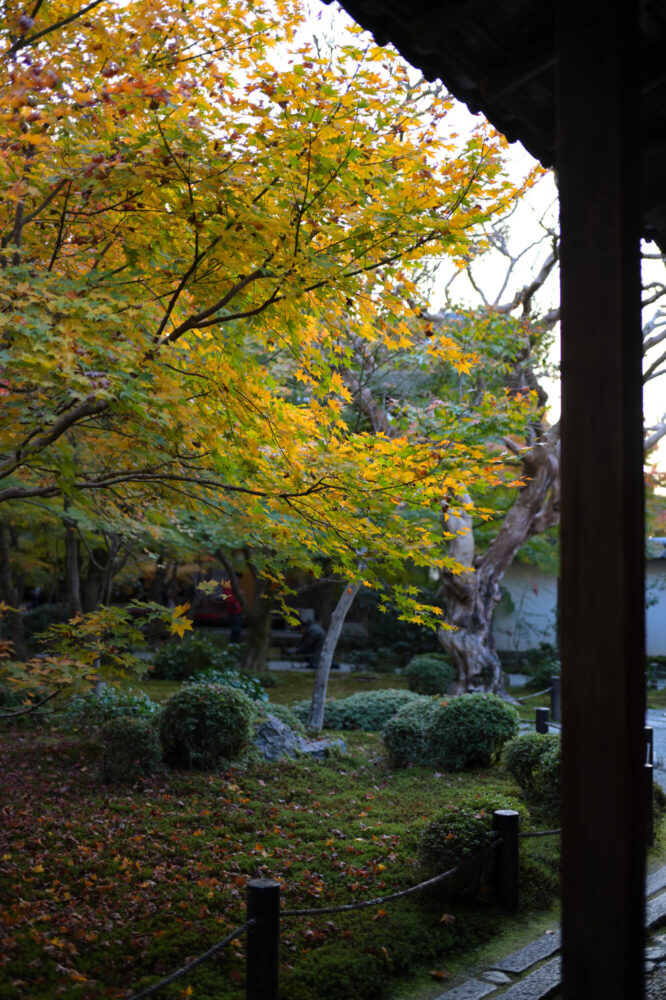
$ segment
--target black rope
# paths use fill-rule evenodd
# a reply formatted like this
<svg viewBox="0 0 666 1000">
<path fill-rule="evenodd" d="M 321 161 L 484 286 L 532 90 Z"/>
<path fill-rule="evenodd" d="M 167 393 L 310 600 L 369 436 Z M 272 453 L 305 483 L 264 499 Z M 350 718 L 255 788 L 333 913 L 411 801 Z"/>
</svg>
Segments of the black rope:
<svg viewBox="0 0 666 1000">
<path fill-rule="evenodd" d="M 142 1000 L 150 996 L 184 975 L 203 962 L 213 957 L 237 937 L 256 923 L 252 918 L 232 932 L 224 939 L 213 946 L 202 954 L 168 976 L 137 994 L 132 995 L 128 1000 Z"/>
<path fill-rule="evenodd" d="M 396 899 L 408 896 L 438 883 L 460 871 L 475 861 L 480 859 L 492 851 L 503 842 L 502 838 L 498 838 L 486 849 L 464 863 L 448 871 L 416 885 L 384 896 L 349 904 L 342 904 L 337 906 L 299 910 L 281 910 L 281 916 L 290 917 L 313 916 L 352 911 L 383 904 Z"/>
<path fill-rule="evenodd" d="M 527 700 L 546 694 L 550 693 L 552 691 L 552 687 L 550 687 L 541 691 L 518 698 L 516 700 L 521 703 Z"/>
</svg>

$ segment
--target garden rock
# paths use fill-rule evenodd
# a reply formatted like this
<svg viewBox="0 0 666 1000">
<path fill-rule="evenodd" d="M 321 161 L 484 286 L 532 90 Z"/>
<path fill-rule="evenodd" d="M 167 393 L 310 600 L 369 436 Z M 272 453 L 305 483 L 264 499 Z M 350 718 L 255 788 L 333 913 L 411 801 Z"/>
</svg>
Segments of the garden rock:
<svg viewBox="0 0 666 1000">
<path fill-rule="evenodd" d="M 309 755 L 313 759 L 326 759 L 329 748 L 336 748 L 343 754 L 347 753 L 345 742 L 341 739 L 308 740 L 299 736 L 299 752 Z"/>
<path fill-rule="evenodd" d="M 314 759 L 326 759 L 328 747 L 338 747 L 342 753 L 346 753 L 346 747 L 344 741 L 340 739 L 318 740 L 309 740 L 299 736 L 288 726 L 276 717 L 269 714 L 265 721 L 257 731 L 254 744 L 264 758 L 271 761 L 276 760 L 283 756 L 295 757 L 298 753 L 307 755 Z"/>
<path fill-rule="evenodd" d="M 276 717 L 272 715 L 268 715 L 265 722 L 260 726 L 255 737 L 254 744 L 265 759 L 272 761 L 276 760 L 283 756 L 294 756 L 299 748 L 299 739 L 292 729 Z"/>
</svg>

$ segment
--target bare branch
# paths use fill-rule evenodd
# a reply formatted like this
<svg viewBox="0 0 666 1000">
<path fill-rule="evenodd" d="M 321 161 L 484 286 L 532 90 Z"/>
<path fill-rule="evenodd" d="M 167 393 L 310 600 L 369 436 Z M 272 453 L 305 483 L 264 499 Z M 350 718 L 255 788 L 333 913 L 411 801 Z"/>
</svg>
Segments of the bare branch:
<svg viewBox="0 0 666 1000">
<path fill-rule="evenodd" d="M 644 454 L 647 456 L 652 449 L 654 449 L 661 440 L 666 434 L 666 413 L 660 423 L 653 427 L 646 429 L 650 432 L 644 443 Z"/>
<path fill-rule="evenodd" d="M 104 412 L 111 404 L 111 400 L 107 399 L 98 400 L 94 397 L 90 397 L 66 411 L 52 426 L 48 431 L 36 438 L 32 435 L 16 451 L 16 457 L 5 462 L 0 468 L 0 479 L 4 478 L 14 472 L 23 462 L 26 456 L 23 452 L 27 451 L 29 455 L 34 455 L 58 439 L 75 423 L 88 416 Z"/>
<path fill-rule="evenodd" d="M 32 45 L 41 38 L 57 30 L 78 19 L 105 1 L 106 0 L 94 0 L 91 3 L 70 15 L 32 35 L 28 35 L 18 39 L 8 48 L 1 58 L 7 59 L 12 57 L 20 50 Z M 38 3 L 36 10 L 39 9 L 40 4 Z"/>
</svg>

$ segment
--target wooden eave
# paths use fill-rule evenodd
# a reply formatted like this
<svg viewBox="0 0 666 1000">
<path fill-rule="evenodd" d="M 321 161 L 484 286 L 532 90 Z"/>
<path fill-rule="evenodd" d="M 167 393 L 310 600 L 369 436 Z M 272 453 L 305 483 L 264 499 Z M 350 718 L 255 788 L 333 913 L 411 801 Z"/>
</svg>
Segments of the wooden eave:
<svg viewBox="0 0 666 1000">
<path fill-rule="evenodd" d="M 529 152 L 545 166 L 557 168 L 554 4 L 549 0 L 440 0 L 435 4 L 425 0 L 340 0 L 342 7 L 381 44 L 390 43 L 429 80 L 441 79 L 452 94 L 473 112 L 481 112 L 510 141 L 520 141 Z M 666 170 L 666 5 L 660 0 L 642 0 L 640 7 L 640 130 L 644 235 L 666 251 L 666 193 L 663 182 Z"/>
</svg>

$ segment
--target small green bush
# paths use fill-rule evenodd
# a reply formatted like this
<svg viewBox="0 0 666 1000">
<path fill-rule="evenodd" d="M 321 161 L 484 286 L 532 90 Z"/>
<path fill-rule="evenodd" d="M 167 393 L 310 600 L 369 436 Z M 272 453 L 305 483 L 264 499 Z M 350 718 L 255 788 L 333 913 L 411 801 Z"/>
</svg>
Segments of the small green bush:
<svg viewBox="0 0 666 1000">
<path fill-rule="evenodd" d="M 347 659 L 353 664 L 354 670 L 362 672 L 393 673 L 399 664 L 397 656 L 392 648 L 385 646 L 369 646 L 362 648 L 350 649 L 346 655 Z"/>
<path fill-rule="evenodd" d="M 533 791 L 536 777 L 543 756 L 550 748 L 559 743 L 560 738 L 558 733 L 541 734 L 533 731 L 520 734 L 506 744 L 502 753 L 502 762 L 511 775 L 525 792 L 529 795 Z"/>
<path fill-rule="evenodd" d="M 192 767 L 202 770 L 213 770 L 221 761 L 237 758 L 248 743 L 251 737 L 255 708 L 249 697 L 238 689 L 222 685 L 192 683 L 185 686 L 168 698 L 164 705 L 160 722 L 160 737 L 166 762 L 176 766 Z"/>
<path fill-rule="evenodd" d="M 423 695 L 429 695 L 446 694 L 451 688 L 455 679 L 455 669 L 445 655 L 433 653 L 424 653 L 413 657 L 405 669 L 405 674 L 408 680 L 409 689 Z"/>
<path fill-rule="evenodd" d="M 31 650 L 41 650 L 43 646 L 38 637 L 42 633 L 52 625 L 67 622 L 70 616 L 66 604 L 45 603 L 26 610 L 23 614 L 23 622 L 24 638 Z"/>
<path fill-rule="evenodd" d="M 560 812 L 561 788 L 561 744 L 559 740 L 550 747 L 542 756 L 535 780 L 534 787 L 535 791 L 534 795 L 535 803 L 547 817 L 558 820 Z"/>
<path fill-rule="evenodd" d="M 416 700 L 409 702 L 386 722 L 381 732 L 381 738 L 388 755 L 391 766 L 400 768 L 412 765 L 428 765 L 429 759 L 426 735 L 435 710 L 440 703 L 440 699 L 421 696 Z"/>
<path fill-rule="evenodd" d="M 418 846 L 418 858 L 427 876 L 432 877 L 458 867 L 462 869 L 442 883 L 442 888 L 448 895 L 457 896 L 477 889 L 484 876 L 494 864 L 493 852 L 488 850 L 496 837 L 492 828 L 494 810 L 511 809 L 521 811 L 514 801 L 498 794 L 477 792 L 461 795 L 458 800 L 450 803 L 428 825 L 421 833 Z"/>
<path fill-rule="evenodd" d="M 242 691 L 255 701 L 268 701 L 268 696 L 259 678 L 234 669 L 221 669 L 210 668 L 201 673 L 197 673 L 193 679 L 195 683 L 205 683 L 220 684 L 236 688 Z"/>
<path fill-rule="evenodd" d="M 559 676 L 561 672 L 561 665 L 557 649 L 551 643 L 542 642 L 537 649 L 530 651 L 526 659 L 525 668 L 529 678 L 527 682 L 527 686 L 536 690 L 547 689 L 551 684 L 552 676 Z"/>
<path fill-rule="evenodd" d="M 62 724 L 64 728 L 96 729 L 112 720 L 120 718 L 139 718 L 148 719 L 155 718 L 160 712 L 160 705 L 143 692 L 136 693 L 129 689 L 124 690 L 114 686 L 105 684 L 99 690 L 73 699 L 67 706 L 62 715 Z"/>
<path fill-rule="evenodd" d="M 433 714 L 427 733 L 428 752 L 433 765 L 454 771 L 467 769 L 477 766 L 487 767 L 494 763 L 500 756 L 504 743 L 517 734 L 519 719 L 517 711 L 497 696 L 490 694 L 471 693 L 458 696 L 441 702 Z"/>
<path fill-rule="evenodd" d="M 102 726 L 98 736 L 99 756 L 99 771 L 101 779 L 106 783 L 111 784 L 136 781 L 139 777 L 146 777 L 159 771 L 161 767 L 161 749 L 155 721 L 149 718 L 124 716 L 111 719 Z"/>
<path fill-rule="evenodd" d="M 400 689 L 385 689 L 365 692 L 358 692 L 344 699 L 327 701 L 325 706 L 324 727 L 328 729 L 341 730 L 352 730 L 356 729 L 372 732 L 379 732 L 393 715 L 406 704 L 421 697 L 413 692 Z M 307 722 L 311 702 L 307 700 L 293 704 L 292 710 L 303 722 Z"/>
<path fill-rule="evenodd" d="M 560 808 L 560 786 L 561 742 L 559 733 L 539 734 L 535 732 L 522 733 L 505 746 L 502 757 L 505 767 L 521 787 L 530 803 L 549 818 L 557 819 Z"/>
<path fill-rule="evenodd" d="M 305 733 L 305 729 L 303 723 L 292 710 L 282 704 L 268 702 L 256 706 L 256 710 L 255 725 L 260 725 L 270 715 L 274 716 L 287 725 L 293 730 L 301 735 Z"/>
<path fill-rule="evenodd" d="M 220 647 L 206 637 L 196 634 L 180 640 L 171 640 L 156 655 L 151 676 L 156 679 L 179 680 L 181 681 L 191 679 L 194 675 L 210 669 L 225 671 L 230 669 L 235 670 L 239 667 L 241 651 L 237 645 Z"/>
</svg>

